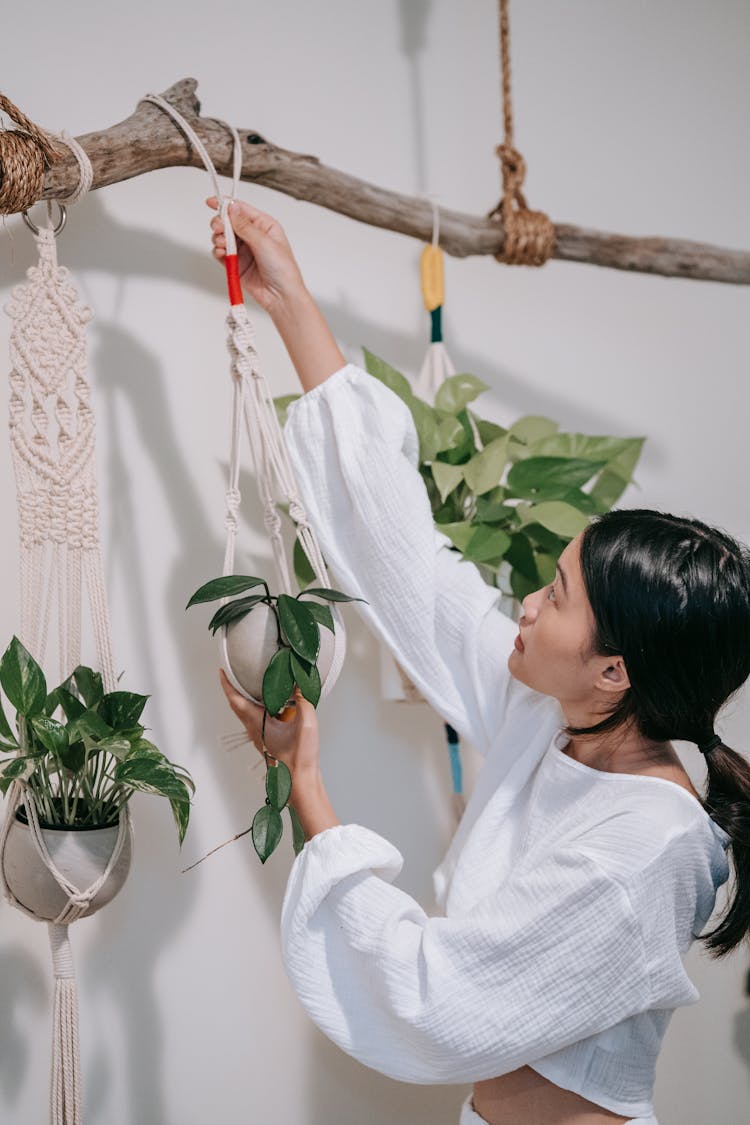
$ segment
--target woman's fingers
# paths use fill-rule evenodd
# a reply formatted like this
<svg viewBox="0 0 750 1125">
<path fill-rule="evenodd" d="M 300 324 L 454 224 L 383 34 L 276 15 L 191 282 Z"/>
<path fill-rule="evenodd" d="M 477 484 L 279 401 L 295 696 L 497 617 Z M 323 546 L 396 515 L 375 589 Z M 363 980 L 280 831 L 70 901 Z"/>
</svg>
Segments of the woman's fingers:
<svg viewBox="0 0 750 1125">
<path fill-rule="evenodd" d="M 247 732 L 257 749 L 262 750 L 261 736 L 263 708 L 247 699 L 231 685 L 223 669 L 220 669 L 220 676 L 221 685 L 231 708 L 244 725 Z"/>
</svg>

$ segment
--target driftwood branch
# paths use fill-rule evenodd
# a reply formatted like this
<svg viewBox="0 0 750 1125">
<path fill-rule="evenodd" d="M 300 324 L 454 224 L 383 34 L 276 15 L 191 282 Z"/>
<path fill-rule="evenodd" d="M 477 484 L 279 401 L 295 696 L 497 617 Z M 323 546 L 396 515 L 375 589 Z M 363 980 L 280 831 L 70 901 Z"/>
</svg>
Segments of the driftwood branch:
<svg viewBox="0 0 750 1125">
<path fill-rule="evenodd" d="M 250 129 L 240 129 L 243 147 L 242 180 L 264 185 L 363 222 L 429 242 L 432 235 L 432 210 L 430 202 L 389 191 L 322 164 L 317 157 L 284 150 Z M 736 284 L 750 284 L 750 253 L 682 240 L 662 238 L 638 238 L 600 232 L 557 223 L 554 258 L 631 271 Z M 117 125 L 78 138 L 93 163 L 95 190 L 160 168 L 179 166 L 203 167 L 199 157 L 167 115 L 150 102 L 140 102 L 132 115 Z M 503 244 L 503 229 L 495 220 L 440 208 L 440 244 L 447 253 L 459 257 L 499 253 Z M 162 95 L 186 117 L 203 140 L 220 174 L 231 174 L 231 136 L 219 121 L 201 117 L 195 79 L 182 79 Z M 78 167 L 69 153 L 45 176 L 44 199 L 56 198 L 72 191 L 78 182 Z"/>
</svg>

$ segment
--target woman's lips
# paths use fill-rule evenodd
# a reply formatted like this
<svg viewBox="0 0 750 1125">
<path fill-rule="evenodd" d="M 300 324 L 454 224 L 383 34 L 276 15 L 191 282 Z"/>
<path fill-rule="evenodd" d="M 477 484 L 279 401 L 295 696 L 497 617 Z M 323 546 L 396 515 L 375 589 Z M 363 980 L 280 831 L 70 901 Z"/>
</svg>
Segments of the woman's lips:
<svg viewBox="0 0 750 1125">
<path fill-rule="evenodd" d="M 516 638 L 514 643 L 514 647 L 520 652 L 524 652 L 524 645 L 521 639 L 520 631 Z"/>
</svg>

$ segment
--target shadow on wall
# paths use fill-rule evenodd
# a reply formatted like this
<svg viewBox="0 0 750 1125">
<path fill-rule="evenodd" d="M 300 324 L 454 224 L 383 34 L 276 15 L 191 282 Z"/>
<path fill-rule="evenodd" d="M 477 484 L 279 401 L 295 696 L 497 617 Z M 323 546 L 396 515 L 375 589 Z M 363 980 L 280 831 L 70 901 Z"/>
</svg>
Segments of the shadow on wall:
<svg viewBox="0 0 750 1125">
<path fill-rule="evenodd" d="M 42 1018 L 49 1004 L 51 991 L 37 960 L 17 945 L 6 945 L 0 948 L 0 1064 L 0 1086 L 5 1100 L 10 1107 L 15 1103 L 25 1080 L 31 1049 L 36 1050 L 36 1046 L 22 1030 L 25 1013 L 31 1008 L 37 1017 Z"/>
</svg>

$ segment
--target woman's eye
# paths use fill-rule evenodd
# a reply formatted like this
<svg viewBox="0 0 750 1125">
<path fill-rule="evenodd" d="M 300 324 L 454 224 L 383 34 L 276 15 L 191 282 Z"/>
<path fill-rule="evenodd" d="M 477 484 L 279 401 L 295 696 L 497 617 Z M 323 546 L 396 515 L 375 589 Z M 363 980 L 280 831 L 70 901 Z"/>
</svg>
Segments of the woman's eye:
<svg viewBox="0 0 750 1125">
<path fill-rule="evenodd" d="M 551 584 L 548 588 L 548 592 L 547 596 L 548 600 L 555 600 L 555 593 L 554 584 Z"/>
</svg>

